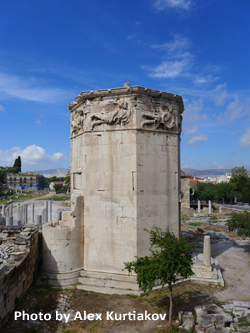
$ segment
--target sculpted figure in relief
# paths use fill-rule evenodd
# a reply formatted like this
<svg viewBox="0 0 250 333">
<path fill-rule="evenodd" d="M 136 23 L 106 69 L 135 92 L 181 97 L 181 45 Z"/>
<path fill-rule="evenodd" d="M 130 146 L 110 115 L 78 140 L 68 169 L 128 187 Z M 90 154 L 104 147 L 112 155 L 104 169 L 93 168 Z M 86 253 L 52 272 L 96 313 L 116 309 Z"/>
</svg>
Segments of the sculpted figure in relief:
<svg viewBox="0 0 250 333">
<path fill-rule="evenodd" d="M 91 126 L 91 130 L 93 130 L 95 126 L 102 124 L 114 125 L 119 124 L 124 125 L 128 124 L 130 120 L 131 112 L 130 108 L 127 102 L 123 102 L 120 104 L 118 104 L 114 111 L 109 111 L 109 112 L 104 109 L 101 112 L 92 114 L 91 117 L 92 122 Z"/>
<path fill-rule="evenodd" d="M 172 109 L 171 109 L 167 106 L 162 106 L 160 110 L 154 110 L 154 112 L 143 112 L 142 111 L 141 116 L 145 118 L 141 123 L 141 127 L 147 126 L 149 128 L 158 129 L 162 129 L 166 130 L 171 129 L 175 126 L 175 120 L 173 115 L 172 114 Z"/>
<path fill-rule="evenodd" d="M 78 111 L 79 110 L 75 111 L 73 115 L 72 114 L 71 129 L 71 135 L 78 134 L 81 129 L 83 129 L 84 121 L 83 112 L 82 110 Z"/>
</svg>

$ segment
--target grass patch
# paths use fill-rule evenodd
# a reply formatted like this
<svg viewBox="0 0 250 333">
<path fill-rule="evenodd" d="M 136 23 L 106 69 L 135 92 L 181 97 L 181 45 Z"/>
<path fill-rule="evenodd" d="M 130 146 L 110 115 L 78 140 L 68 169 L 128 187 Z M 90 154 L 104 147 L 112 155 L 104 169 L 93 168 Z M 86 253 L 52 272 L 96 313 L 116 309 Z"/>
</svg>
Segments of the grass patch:
<svg viewBox="0 0 250 333">
<path fill-rule="evenodd" d="M 96 322 L 92 324 L 87 326 L 87 330 L 90 332 L 95 332 L 98 330 L 96 329 L 101 329 L 105 327 L 104 324 L 105 323 L 100 322 Z"/>
<path fill-rule="evenodd" d="M 127 296 L 131 299 L 138 298 L 138 295 L 131 294 L 127 294 Z"/>
<path fill-rule="evenodd" d="M 201 293 L 203 294 L 205 299 L 207 295 L 214 292 L 213 288 L 208 286 L 204 287 L 197 284 L 187 284 L 175 287 L 173 291 L 173 299 L 174 307 L 181 305 L 187 305 L 194 302 L 199 298 Z M 167 311 L 169 308 L 170 299 L 169 298 L 169 289 L 164 289 L 156 292 L 152 292 L 147 296 L 142 296 L 138 297 L 138 301 L 149 305 L 152 311 Z"/>
<path fill-rule="evenodd" d="M 14 194 L 12 198 L 5 199 L 7 200 L 3 199 L 0 199 L 0 205 L 3 204 L 8 203 L 11 199 L 13 202 L 13 203 L 26 201 L 27 200 L 39 198 L 44 195 L 48 193 L 44 193 L 36 195 L 20 195 L 17 199 Z"/>
<path fill-rule="evenodd" d="M 210 217 L 210 221 L 214 221 L 218 219 L 219 218 L 215 215 L 213 215 Z"/>
<path fill-rule="evenodd" d="M 250 324 L 247 320 L 246 317 L 243 317 L 238 319 L 240 324 L 239 323 L 239 327 L 249 327 L 250 325 Z"/>
<path fill-rule="evenodd" d="M 203 223 L 201 222 L 190 222 L 189 225 L 194 226 L 199 226 Z"/>
<path fill-rule="evenodd" d="M 77 328 L 69 328 L 65 329 L 61 329 L 61 332 L 64 333 L 78 333 L 79 331 L 79 329 Z"/>
<path fill-rule="evenodd" d="M 52 199 L 55 201 L 61 201 L 70 200 L 70 196 L 66 195 L 60 196 L 54 195 L 54 196 L 49 198 L 49 200 L 53 200 Z"/>
<path fill-rule="evenodd" d="M 234 312 L 226 311 L 224 311 L 232 316 L 232 318 L 233 320 L 236 316 L 232 313 Z"/>
</svg>

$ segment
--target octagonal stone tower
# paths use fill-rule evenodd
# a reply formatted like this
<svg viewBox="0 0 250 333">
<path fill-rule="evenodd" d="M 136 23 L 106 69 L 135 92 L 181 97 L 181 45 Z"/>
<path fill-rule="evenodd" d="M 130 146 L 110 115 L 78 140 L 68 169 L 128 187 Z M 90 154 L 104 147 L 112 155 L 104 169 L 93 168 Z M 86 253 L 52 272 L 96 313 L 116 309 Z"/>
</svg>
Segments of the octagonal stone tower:
<svg viewBox="0 0 250 333">
<path fill-rule="evenodd" d="M 82 289 L 102 291 L 110 287 L 122 290 L 137 288 L 135 277 L 128 277 L 127 272 L 121 271 L 124 267 L 124 262 L 133 260 L 135 256 L 144 256 L 149 254 L 149 235 L 144 229 L 149 229 L 155 225 L 165 230 L 167 228 L 179 238 L 180 231 L 180 140 L 183 106 L 183 101 L 181 96 L 137 86 L 131 86 L 127 83 L 122 87 L 112 89 L 82 92 L 69 106 L 71 114 L 71 194 L 72 216 L 75 220 L 75 227 L 83 226 L 83 238 L 74 239 L 74 247 L 78 241 L 79 255 L 82 261 L 82 276 L 79 280 L 82 284 Z M 57 261 L 55 254 L 53 259 Z M 81 270 L 78 264 L 77 270 Z M 79 216 L 73 212 L 77 211 Z"/>
</svg>

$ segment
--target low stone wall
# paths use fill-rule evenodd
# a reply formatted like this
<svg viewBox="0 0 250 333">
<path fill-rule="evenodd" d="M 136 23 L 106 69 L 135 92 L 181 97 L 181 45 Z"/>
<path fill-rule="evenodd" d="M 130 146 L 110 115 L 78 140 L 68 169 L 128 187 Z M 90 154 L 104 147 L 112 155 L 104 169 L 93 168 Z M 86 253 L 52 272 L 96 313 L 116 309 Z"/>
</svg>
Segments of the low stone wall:
<svg viewBox="0 0 250 333">
<path fill-rule="evenodd" d="M 14 310 L 17 299 L 18 300 L 23 296 L 31 284 L 38 265 L 39 257 L 39 228 L 34 226 L 18 227 L 12 227 L 0 226 L 0 328 L 6 317 Z"/>
</svg>

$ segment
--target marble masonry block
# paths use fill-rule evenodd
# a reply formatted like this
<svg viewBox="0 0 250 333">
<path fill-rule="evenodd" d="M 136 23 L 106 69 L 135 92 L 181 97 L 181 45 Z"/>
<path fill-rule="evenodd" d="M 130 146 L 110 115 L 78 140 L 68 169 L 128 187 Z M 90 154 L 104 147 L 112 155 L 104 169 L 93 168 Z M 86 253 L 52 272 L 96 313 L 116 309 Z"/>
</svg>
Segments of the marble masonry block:
<svg viewBox="0 0 250 333">
<path fill-rule="evenodd" d="M 144 229 L 149 229 L 154 226 L 170 230 L 180 237 L 180 141 L 182 118 L 184 108 L 181 96 L 138 86 L 126 86 L 118 88 L 83 92 L 76 97 L 76 101 L 69 104 L 71 123 L 71 205 L 75 206 L 77 197 L 83 197 L 82 204 L 78 204 L 79 210 L 73 214 L 74 209 L 70 209 L 72 214 L 64 213 L 58 227 L 54 228 L 47 226 L 50 231 L 50 235 L 44 230 L 45 246 L 50 247 L 49 239 L 60 240 L 60 243 L 50 248 L 53 261 L 46 252 L 51 274 L 54 259 L 55 271 L 63 274 L 63 270 L 76 270 L 82 268 L 87 271 L 101 274 L 128 275 L 123 271 L 124 262 L 133 260 L 135 255 L 144 256 L 149 254 L 149 235 Z M 61 242 L 63 238 L 69 242 L 67 255 L 65 244 Z M 70 257 L 75 265 L 70 263 Z M 57 267 L 57 259 L 60 263 Z M 61 245 L 61 256 L 59 249 Z"/>
</svg>

